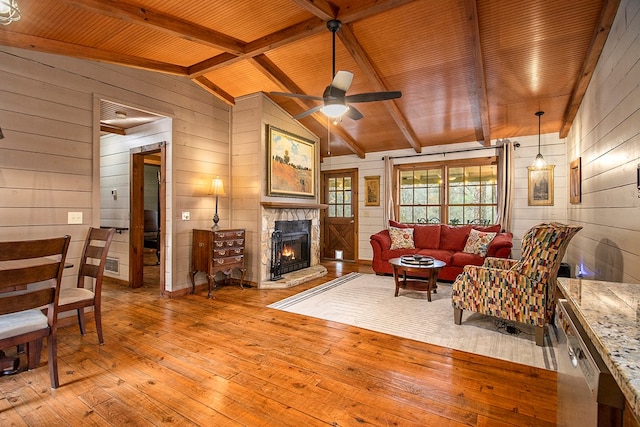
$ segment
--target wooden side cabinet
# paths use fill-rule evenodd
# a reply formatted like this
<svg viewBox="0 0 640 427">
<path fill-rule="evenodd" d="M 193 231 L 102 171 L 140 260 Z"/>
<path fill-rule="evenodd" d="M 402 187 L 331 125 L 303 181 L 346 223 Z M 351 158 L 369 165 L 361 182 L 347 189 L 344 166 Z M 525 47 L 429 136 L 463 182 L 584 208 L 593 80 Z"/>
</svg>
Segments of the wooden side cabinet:
<svg viewBox="0 0 640 427">
<path fill-rule="evenodd" d="M 244 259 L 245 241 L 245 229 L 211 230 L 205 230 L 193 229 L 192 254 L 192 265 L 190 276 L 192 283 L 192 293 L 195 293 L 195 275 L 201 271 L 206 273 L 208 282 L 208 298 L 211 298 L 212 289 L 216 286 L 215 277 L 217 273 L 222 272 L 225 276 L 225 282 L 234 270 L 240 270 L 240 287 L 243 288 L 243 283 L 246 272 Z"/>
</svg>

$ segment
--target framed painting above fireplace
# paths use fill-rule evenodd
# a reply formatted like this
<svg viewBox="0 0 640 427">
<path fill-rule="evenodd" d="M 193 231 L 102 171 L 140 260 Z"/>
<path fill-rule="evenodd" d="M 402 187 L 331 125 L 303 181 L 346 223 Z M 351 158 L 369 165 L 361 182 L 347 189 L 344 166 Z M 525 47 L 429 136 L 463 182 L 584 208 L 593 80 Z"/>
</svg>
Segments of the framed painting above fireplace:
<svg viewBox="0 0 640 427">
<path fill-rule="evenodd" d="M 268 184 L 267 195 L 272 196 L 306 197 L 311 198 L 315 197 L 315 144 L 311 141 L 296 135 L 268 125 L 267 129 L 268 151 L 267 180 Z"/>
</svg>

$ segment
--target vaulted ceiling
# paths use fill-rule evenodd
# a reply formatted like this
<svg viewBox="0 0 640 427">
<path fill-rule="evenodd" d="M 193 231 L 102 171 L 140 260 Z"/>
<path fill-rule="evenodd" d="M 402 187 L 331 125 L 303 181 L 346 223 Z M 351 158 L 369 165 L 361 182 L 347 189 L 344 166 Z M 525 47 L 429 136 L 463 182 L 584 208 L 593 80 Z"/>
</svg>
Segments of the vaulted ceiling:
<svg viewBox="0 0 640 427">
<path fill-rule="evenodd" d="M 619 4 L 619 0 L 508 1 L 500 0 L 163 0 L 18 0 L 23 19 L 0 28 L 0 44 L 186 76 L 230 105 L 240 96 L 261 91 L 294 116 L 316 105 L 316 101 L 271 95 L 275 91 L 321 96 L 332 77 L 332 35 L 325 23 L 334 18 L 343 22 L 336 38 L 336 70 L 349 70 L 355 75 L 347 95 L 367 92 L 399 90 L 403 96 L 396 100 L 355 104 L 365 117 L 357 121 L 346 118 L 334 125 L 320 112 L 299 120 L 321 139 L 321 155 L 355 154 L 361 157 L 370 152 L 407 148 L 420 152 L 423 147 L 472 141 L 488 146 L 494 140 L 538 133 L 536 111 L 543 110 L 542 133 L 567 134 L 582 99 Z"/>
</svg>

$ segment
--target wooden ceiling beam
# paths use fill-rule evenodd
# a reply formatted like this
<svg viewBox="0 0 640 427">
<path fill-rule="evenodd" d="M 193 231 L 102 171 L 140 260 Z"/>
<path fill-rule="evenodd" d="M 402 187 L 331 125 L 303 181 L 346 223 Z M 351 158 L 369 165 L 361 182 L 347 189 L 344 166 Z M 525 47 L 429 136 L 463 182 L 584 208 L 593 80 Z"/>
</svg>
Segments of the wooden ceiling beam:
<svg viewBox="0 0 640 427">
<path fill-rule="evenodd" d="M 245 53 L 240 55 L 231 55 L 227 53 L 216 56 L 189 67 L 190 76 L 195 77 L 233 64 L 239 61 L 245 60 L 264 53 L 268 51 L 319 33 L 326 31 L 326 23 L 321 19 L 315 17 L 273 33 L 253 41 L 246 44 L 245 49 Z"/>
<path fill-rule="evenodd" d="M 600 15 L 598 25 L 595 27 L 590 46 L 587 53 L 582 69 L 575 85 L 563 116 L 563 122 L 561 126 L 559 134 L 560 138 L 566 138 L 569 132 L 587 89 L 608 36 L 619 6 L 621 0 L 605 0 Z"/>
<path fill-rule="evenodd" d="M 301 88 L 296 84 L 265 55 L 259 55 L 250 59 L 254 66 L 273 82 L 286 92 L 304 94 Z M 361 158 L 365 158 L 365 152 L 349 134 L 342 128 L 336 125 L 336 127 L 328 129 L 333 133 L 342 139 L 343 141 L 350 150 Z M 298 98 L 290 98 L 305 110 L 316 106 L 317 104 L 312 101 Z M 315 113 L 310 116 L 325 128 L 327 128 L 327 118 L 319 113 Z"/>
<path fill-rule="evenodd" d="M 221 54 L 189 67 L 189 74 L 193 78 L 255 56 L 296 41 L 327 31 L 326 24 L 327 19 L 335 19 L 329 13 L 327 8 L 334 8 L 324 1 L 322 6 L 318 0 L 294 0 L 298 5 L 313 13 L 314 17 L 247 43 L 244 48 L 244 53 L 237 55 Z M 364 2 L 355 2 L 359 5 L 354 8 L 350 7 L 340 10 L 340 18 L 343 23 L 351 22 L 371 16 L 416 0 L 368 0 Z"/>
<path fill-rule="evenodd" d="M 364 50 L 355 37 L 349 26 L 343 25 L 341 29 L 337 33 L 340 39 L 366 77 L 372 85 L 375 91 L 388 91 L 379 74 L 364 51 Z M 395 102 L 390 100 L 383 103 L 410 145 L 417 153 L 421 153 L 422 147 L 409 123 L 400 110 Z"/>
<path fill-rule="evenodd" d="M 479 141 L 483 141 L 483 145 L 487 147 L 491 145 L 491 132 L 489 110 L 489 105 L 486 80 L 484 69 L 484 64 L 480 38 L 478 15 L 476 0 L 465 0 L 464 4 L 468 22 L 468 29 L 471 34 L 472 53 L 477 107 L 477 111 L 473 112 L 477 122 L 475 126 L 477 134 L 476 136 Z"/>
<path fill-rule="evenodd" d="M 137 5 L 115 0 L 100 1 L 96 0 L 63 0 L 68 3 L 92 12 L 166 33 L 191 41 L 236 54 L 244 53 L 245 43 L 240 40 L 202 26 L 175 17 L 150 10 Z"/>
<path fill-rule="evenodd" d="M 193 77 L 192 80 L 194 82 L 218 98 L 227 104 L 232 106 L 235 105 L 235 98 L 205 77 L 203 76 Z"/>
<path fill-rule="evenodd" d="M 360 20 L 375 15 L 418 0 L 366 0 L 364 1 L 357 1 L 351 2 L 351 4 L 339 10 L 337 18 L 344 24 Z M 390 22 L 390 26 L 394 25 Z"/>
<path fill-rule="evenodd" d="M 147 70 L 182 76 L 188 76 L 188 68 L 180 66 L 129 55 L 116 53 L 79 45 L 33 36 L 13 32 L 2 28 L 0 31 L 0 45 L 13 47 L 42 52 L 57 54 L 81 59 L 92 60 Z"/>
<path fill-rule="evenodd" d="M 330 20 L 335 19 L 338 9 L 335 5 L 331 4 L 325 0 L 293 0 L 297 5 L 313 14 L 313 15 L 318 17 L 326 21 Z"/>
<path fill-rule="evenodd" d="M 125 129 L 118 127 L 102 123 L 100 125 L 100 131 L 102 132 L 115 134 L 120 135 L 126 135 L 126 133 Z"/>
</svg>

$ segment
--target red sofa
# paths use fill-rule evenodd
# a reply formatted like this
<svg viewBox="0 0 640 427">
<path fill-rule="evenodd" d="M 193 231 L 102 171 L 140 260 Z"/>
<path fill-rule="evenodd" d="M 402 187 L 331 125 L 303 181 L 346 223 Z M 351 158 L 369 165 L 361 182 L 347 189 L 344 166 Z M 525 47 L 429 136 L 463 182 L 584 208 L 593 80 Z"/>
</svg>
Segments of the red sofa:
<svg viewBox="0 0 640 427">
<path fill-rule="evenodd" d="M 413 228 L 414 249 L 391 249 L 391 238 L 387 228 L 371 236 L 370 241 L 373 251 L 372 267 L 375 273 L 379 275 L 393 273 L 393 268 L 387 260 L 409 254 L 420 254 L 433 257 L 446 263 L 438 275 L 438 280 L 447 281 L 454 281 L 465 265 L 482 265 L 485 257 L 476 254 L 463 252 L 467 239 L 472 228 L 485 232 L 496 232 L 496 235 L 489 245 L 486 257 L 510 258 L 513 235 L 507 232 L 500 232 L 500 225 L 486 226 L 467 225 L 459 226 L 451 226 L 444 224 L 423 225 L 419 224 L 402 224 L 390 220 L 390 226 L 400 228 Z"/>
</svg>

